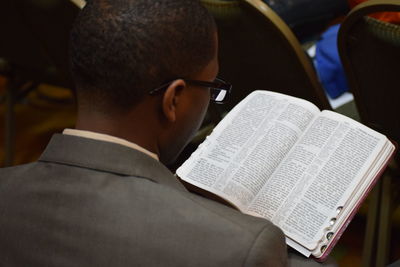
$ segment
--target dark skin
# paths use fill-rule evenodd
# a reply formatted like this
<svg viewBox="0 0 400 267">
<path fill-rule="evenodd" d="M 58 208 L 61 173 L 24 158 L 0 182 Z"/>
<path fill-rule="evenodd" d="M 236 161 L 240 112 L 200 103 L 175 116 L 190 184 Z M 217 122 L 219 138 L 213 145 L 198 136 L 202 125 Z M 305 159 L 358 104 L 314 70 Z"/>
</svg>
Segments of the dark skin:
<svg viewBox="0 0 400 267">
<path fill-rule="evenodd" d="M 141 102 L 134 106 L 126 113 L 112 116 L 113 113 L 100 112 L 89 106 L 81 105 L 78 97 L 78 115 L 76 129 L 85 130 L 106 134 L 124 139 L 134 143 L 158 155 L 162 163 L 167 164 L 172 162 L 179 154 L 184 147 L 192 138 L 200 126 L 203 120 L 208 107 L 210 94 L 209 89 L 203 87 L 187 85 L 183 79 L 177 79 L 161 94 L 153 95 L 146 95 Z M 207 81 L 213 81 L 218 73 L 218 65 L 217 52 L 214 57 L 202 70 L 187 79 Z M 217 40 L 215 44 L 217 47 Z"/>
</svg>

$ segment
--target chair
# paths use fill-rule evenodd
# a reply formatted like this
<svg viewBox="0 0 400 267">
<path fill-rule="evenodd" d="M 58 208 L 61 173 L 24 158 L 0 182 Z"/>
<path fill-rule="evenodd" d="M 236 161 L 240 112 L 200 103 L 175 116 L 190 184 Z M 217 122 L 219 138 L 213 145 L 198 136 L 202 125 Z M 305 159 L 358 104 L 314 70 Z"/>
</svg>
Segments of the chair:
<svg viewBox="0 0 400 267">
<path fill-rule="evenodd" d="M 304 52 L 299 42 L 289 28 L 276 13 L 260 0 L 234 0 L 230 1 L 212 0 L 200 0 L 214 16 L 218 27 L 219 41 L 220 76 L 233 84 L 232 94 L 228 103 L 223 106 L 224 110 L 229 110 L 253 90 L 262 89 L 274 91 L 302 98 L 312 102 L 322 109 L 332 109 L 319 82 L 311 61 Z"/>
<path fill-rule="evenodd" d="M 169 167 L 173 171 L 182 164 L 212 130 L 225 113 L 231 109 L 247 95 L 256 89 L 274 91 L 302 98 L 311 101 L 321 109 L 332 109 L 319 82 L 311 61 L 306 55 L 297 39 L 287 25 L 280 19 L 276 13 L 260 0 L 233 0 L 229 1 L 217 0 L 200 0 L 215 18 L 218 27 L 219 49 L 219 76 L 233 84 L 232 92 L 227 102 L 222 105 L 210 104 L 203 126 L 189 145 L 184 150 L 174 165 Z"/>
<path fill-rule="evenodd" d="M 68 69 L 67 49 L 69 30 L 78 8 L 68 1 L 37 1 L 16 0 L 12 1 L 0 1 L 0 33 L 2 37 L 0 44 L 0 74 L 5 75 L 8 81 L 5 93 L 0 102 L 6 102 L 5 117 L 5 142 L 4 147 L 5 153 L 4 166 L 12 165 L 14 153 L 15 124 L 14 105 L 28 94 L 31 90 L 36 88 L 38 84 L 43 82 L 72 89 L 73 87 Z"/>
<path fill-rule="evenodd" d="M 231 109 L 246 96 L 254 90 L 262 89 L 274 91 L 306 99 L 312 102 L 322 109 L 331 109 L 330 105 L 322 88 L 319 83 L 311 61 L 306 55 L 295 36 L 285 23 L 280 19 L 276 13 L 260 0 L 233 0 L 229 1 L 217 0 L 200 0 L 215 18 L 218 27 L 219 49 L 219 76 L 233 84 L 232 92 L 227 102 L 222 105 L 210 104 L 209 109 L 202 128 L 181 154 L 175 163 L 168 167 L 173 171 L 183 163 L 212 130 L 226 112 Z"/>
<path fill-rule="evenodd" d="M 400 111 L 399 104 L 400 96 L 398 72 L 398 65 L 400 61 L 400 26 L 374 19 L 368 15 L 378 12 L 400 12 L 400 0 L 370 0 L 355 7 L 343 22 L 338 35 L 338 44 L 339 52 L 352 93 L 362 122 L 378 131 L 383 133 L 396 142 L 400 143 L 400 122 L 398 115 Z M 398 181 L 391 179 L 398 175 L 398 169 L 399 157 L 397 157 L 383 177 L 375 187 L 369 207 L 367 226 L 363 255 L 363 266 L 386 266 L 388 258 L 389 246 L 391 206 L 394 202 L 395 197 L 392 191 L 395 187 L 392 185 Z"/>
</svg>

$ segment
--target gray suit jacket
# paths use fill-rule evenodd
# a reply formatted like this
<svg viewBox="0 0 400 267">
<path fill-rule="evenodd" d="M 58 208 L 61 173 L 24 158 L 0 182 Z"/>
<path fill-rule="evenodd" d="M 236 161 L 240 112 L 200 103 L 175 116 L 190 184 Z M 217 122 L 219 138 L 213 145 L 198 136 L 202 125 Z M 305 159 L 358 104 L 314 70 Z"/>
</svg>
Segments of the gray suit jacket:
<svg viewBox="0 0 400 267">
<path fill-rule="evenodd" d="M 284 266 L 288 258 L 282 232 L 271 223 L 265 220 L 245 215 L 225 206 L 190 193 L 180 184 L 168 169 L 152 158 L 138 151 L 117 144 L 73 136 L 55 135 L 38 162 L 0 170 L 0 266 L 57 266 L 61 267 L 80 266 L 251 266 Z"/>
</svg>

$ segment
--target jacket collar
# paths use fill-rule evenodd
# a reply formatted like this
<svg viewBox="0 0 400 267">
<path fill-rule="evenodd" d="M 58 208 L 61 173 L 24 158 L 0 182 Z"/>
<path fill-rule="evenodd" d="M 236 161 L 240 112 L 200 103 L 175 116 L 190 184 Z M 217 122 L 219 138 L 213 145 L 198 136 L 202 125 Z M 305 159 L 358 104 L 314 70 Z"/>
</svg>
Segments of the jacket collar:
<svg viewBox="0 0 400 267">
<path fill-rule="evenodd" d="M 39 160 L 45 162 L 53 162 L 63 164 L 70 165 L 129 176 L 141 177 L 146 178 L 155 182 L 169 186 L 179 190 L 187 190 L 178 180 L 166 167 L 156 160 L 149 156 L 139 151 L 119 144 L 69 135 L 55 134 L 52 138 Z"/>
</svg>

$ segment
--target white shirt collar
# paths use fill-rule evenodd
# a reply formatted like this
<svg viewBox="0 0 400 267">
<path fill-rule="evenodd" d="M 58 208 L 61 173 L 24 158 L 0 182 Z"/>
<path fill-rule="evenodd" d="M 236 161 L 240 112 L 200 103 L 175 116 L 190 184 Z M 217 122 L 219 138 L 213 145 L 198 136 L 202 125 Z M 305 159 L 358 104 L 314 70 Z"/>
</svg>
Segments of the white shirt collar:
<svg viewBox="0 0 400 267">
<path fill-rule="evenodd" d="M 63 134 L 76 136 L 93 139 L 98 140 L 115 143 L 125 146 L 126 146 L 144 153 L 148 155 L 157 160 L 159 160 L 158 155 L 149 151 L 146 149 L 134 143 L 128 141 L 124 139 L 105 134 L 98 133 L 84 130 L 70 129 L 66 128 L 68 129 L 64 129 Z"/>
</svg>

